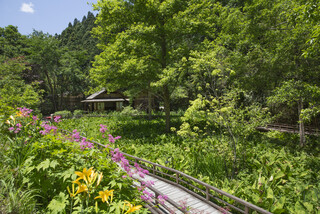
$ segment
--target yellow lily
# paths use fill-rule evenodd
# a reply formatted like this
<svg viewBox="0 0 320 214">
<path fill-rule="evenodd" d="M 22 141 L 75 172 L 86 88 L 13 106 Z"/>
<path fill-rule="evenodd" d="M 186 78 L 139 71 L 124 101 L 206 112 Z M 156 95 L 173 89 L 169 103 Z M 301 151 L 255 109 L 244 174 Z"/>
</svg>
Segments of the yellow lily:
<svg viewBox="0 0 320 214">
<path fill-rule="evenodd" d="M 76 171 L 75 174 L 79 176 L 80 177 L 75 180 L 78 181 L 82 179 L 87 183 L 88 183 L 88 179 L 87 179 L 94 171 L 93 172 L 93 167 L 91 167 L 91 168 L 87 170 L 85 167 L 83 170 L 83 172 Z"/>
<path fill-rule="evenodd" d="M 97 183 L 96 185 L 97 187 L 100 183 L 103 177 L 103 174 L 101 172 L 98 177 Z"/>
<path fill-rule="evenodd" d="M 115 190 L 112 190 L 108 191 L 110 190 L 107 190 L 103 191 L 99 191 L 99 196 L 98 196 L 93 199 L 96 199 L 101 198 L 102 200 L 102 202 L 107 202 L 109 205 L 108 199 L 110 195 L 111 198 L 110 203 L 112 203 L 113 197 L 113 191 Z"/>
<path fill-rule="evenodd" d="M 21 117 L 23 115 L 21 111 L 20 111 L 16 113 L 17 117 Z"/>
<path fill-rule="evenodd" d="M 14 123 L 15 121 L 15 119 L 12 114 L 10 117 L 10 119 L 12 119 Z"/>
<path fill-rule="evenodd" d="M 139 210 L 142 206 L 140 205 L 135 206 L 130 203 L 131 202 L 125 201 L 125 206 L 128 206 L 129 208 L 125 214 L 134 212 L 135 211 Z"/>
<path fill-rule="evenodd" d="M 87 180 L 88 178 L 88 181 L 89 185 L 94 183 L 98 175 L 99 174 L 93 171 L 90 175 L 91 176 L 88 176 Z"/>
<path fill-rule="evenodd" d="M 67 189 L 70 195 L 70 197 L 75 197 L 76 196 L 75 192 L 74 183 L 72 185 L 72 193 L 70 190 L 68 185 Z"/>
<path fill-rule="evenodd" d="M 76 194 L 75 192 L 74 196 L 82 192 L 88 192 L 88 187 L 84 184 L 83 184 L 78 181 L 74 181 L 72 182 L 78 184 L 78 188 Z"/>
</svg>

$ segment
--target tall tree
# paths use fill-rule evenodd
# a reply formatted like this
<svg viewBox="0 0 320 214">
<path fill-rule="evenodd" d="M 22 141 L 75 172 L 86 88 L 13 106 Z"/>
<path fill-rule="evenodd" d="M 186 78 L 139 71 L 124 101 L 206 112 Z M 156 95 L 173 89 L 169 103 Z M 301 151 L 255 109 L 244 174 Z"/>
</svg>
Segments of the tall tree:
<svg viewBox="0 0 320 214">
<path fill-rule="evenodd" d="M 12 110 L 17 110 L 14 108 L 21 107 L 27 107 L 35 109 L 38 108 L 41 100 L 40 92 L 35 84 L 26 84 L 22 77 L 24 72 L 26 74 L 28 68 L 26 59 L 23 57 L 11 58 L 11 59 L 0 57 L 0 114 L 8 114 Z"/>
<path fill-rule="evenodd" d="M 57 88 L 58 86 L 57 77 L 59 70 L 59 61 L 63 51 L 59 46 L 59 41 L 53 37 L 49 35 L 42 32 L 34 31 L 30 38 L 31 45 L 29 49 L 29 59 L 31 64 L 33 64 L 33 69 L 37 70 L 45 84 L 49 97 L 51 97 L 52 106 L 54 111 L 57 111 L 58 107 L 57 98 Z"/>
<path fill-rule="evenodd" d="M 8 26 L 4 28 L 0 28 L 0 56 L 4 56 L 10 58 L 21 56 L 25 55 L 26 54 L 25 50 L 27 46 L 27 37 L 20 34 L 17 27 L 10 25 L 8 25 Z"/>
<path fill-rule="evenodd" d="M 91 71 L 91 76 L 101 85 L 109 89 L 132 88 L 151 90 L 163 99 L 166 117 L 166 128 L 168 132 L 170 128 L 170 97 L 172 93 L 185 73 L 181 66 L 188 57 L 191 50 L 208 35 L 208 32 L 214 32 L 215 14 L 216 10 L 219 6 L 210 1 L 203 1 L 195 0 L 191 1 L 177 0 L 173 1 L 165 0 L 149 1 L 131 0 L 127 1 L 123 0 L 100 0 L 94 5 L 94 9 L 99 11 L 96 22 L 98 26 L 93 29 L 93 33 L 100 39 L 99 46 L 103 52 L 95 58 L 94 67 Z M 201 11 L 201 17 L 197 16 Z"/>
</svg>

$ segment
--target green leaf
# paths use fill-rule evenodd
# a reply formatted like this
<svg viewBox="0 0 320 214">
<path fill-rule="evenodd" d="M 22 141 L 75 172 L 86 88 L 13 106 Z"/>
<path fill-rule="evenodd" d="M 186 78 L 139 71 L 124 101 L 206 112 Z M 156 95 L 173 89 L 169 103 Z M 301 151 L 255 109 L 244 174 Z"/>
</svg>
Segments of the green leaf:
<svg viewBox="0 0 320 214">
<path fill-rule="evenodd" d="M 302 204 L 298 201 L 295 203 L 295 213 L 304 214 L 306 214 L 307 213 L 305 209 Z"/>
<path fill-rule="evenodd" d="M 46 159 L 46 160 L 42 162 L 37 166 L 37 170 L 39 171 L 41 169 L 45 170 L 45 169 L 49 168 L 50 164 L 50 160 L 48 159 Z"/>
<path fill-rule="evenodd" d="M 67 205 L 69 204 L 68 197 L 68 195 L 67 195 L 62 192 L 60 192 L 58 196 L 54 197 L 54 198 L 49 204 L 47 208 L 50 210 L 50 213 L 55 214 L 64 213 Z"/>
<path fill-rule="evenodd" d="M 55 167 L 59 164 L 58 161 L 54 160 L 50 163 L 50 167 L 55 169 Z"/>
<path fill-rule="evenodd" d="M 273 190 L 269 187 L 267 190 L 267 198 L 272 199 L 274 198 Z"/>
<path fill-rule="evenodd" d="M 276 180 L 281 178 L 285 176 L 285 174 L 281 171 L 279 171 L 276 175 L 275 173 L 274 179 Z"/>
<path fill-rule="evenodd" d="M 312 212 L 314 210 L 313 205 L 307 202 L 303 202 L 304 207 L 306 207 L 309 212 Z"/>
</svg>

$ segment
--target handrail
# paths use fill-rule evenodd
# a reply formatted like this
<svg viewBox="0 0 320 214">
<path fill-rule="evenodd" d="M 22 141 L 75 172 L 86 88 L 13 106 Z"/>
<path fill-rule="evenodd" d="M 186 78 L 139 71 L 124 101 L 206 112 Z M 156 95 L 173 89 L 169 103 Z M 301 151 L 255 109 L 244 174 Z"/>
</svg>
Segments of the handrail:
<svg viewBox="0 0 320 214">
<path fill-rule="evenodd" d="M 277 123 L 275 124 L 266 124 L 266 126 L 264 127 L 257 127 L 258 130 L 262 131 L 277 130 L 281 132 L 288 132 L 295 133 L 299 133 L 299 125 L 293 125 L 287 124 Z M 317 127 L 305 126 L 304 125 L 305 134 L 316 135 L 318 135 L 320 131 Z"/>
<path fill-rule="evenodd" d="M 220 206 L 212 202 L 210 199 L 211 198 L 233 208 L 238 211 L 245 214 L 249 214 L 250 210 L 251 209 L 258 212 L 262 214 L 272 214 L 270 212 L 250 203 L 239 198 L 215 187 L 201 181 L 193 177 L 175 169 L 158 164 L 120 151 L 118 151 L 122 154 L 127 157 L 132 158 L 137 161 L 138 160 L 141 166 L 141 162 L 152 165 L 152 170 L 148 172 L 154 175 L 153 176 L 162 180 L 168 181 L 168 182 L 185 190 L 193 195 L 199 199 L 216 208 L 222 209 Z M 205 197 L 200 195 L 180 184 L 182 180 L 182 178 L 186 178 L 206 188 L 200 192 L 205 192 Z M 244 205 L 244 210 L 238 207 L 229 203 L 218 197 L 210 194 L 210 190 L 211 190 L 218 194 L 226 197 L 233 200 L 239 204 Z M 175 182 L 162 177 L 157 175 L 157 173 L 170 177 L 175 177 Z M 157 167 L 172 172 L 175 176 L 170 175 L 156 169 Z M 106 146 L 96 141 L 87 139 L 93 143 L 97 144 L 100 147 L 104 147 Z M 72 133 L 66 130 L 58 129 L 65 133 Z M 187 182 L 183 182 L 188 186 L 191 186 Z M 112 147 L 107 147 L 111 150 L 115 150 Z M 151 168 L 144 165 L 143 166 L 150 169 Z M 191 185 L 194 190 L 195 185 Z M 200 188 L 195 188 L 199 191 Z"/>
</svg>

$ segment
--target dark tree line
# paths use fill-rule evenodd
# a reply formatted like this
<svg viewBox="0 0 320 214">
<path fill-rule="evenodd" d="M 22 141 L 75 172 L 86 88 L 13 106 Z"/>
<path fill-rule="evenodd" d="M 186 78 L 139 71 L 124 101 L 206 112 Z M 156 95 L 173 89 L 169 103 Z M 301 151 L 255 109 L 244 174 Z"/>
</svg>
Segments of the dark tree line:
<svg viewBox="0 0 320 214">
<path fill-rule="evenodd" d="M 34 92 L 31 96 L 38 97 L 36 100 L 31 99 L 33 107 L 38 107 L 42 113 L 46 114 L 65 109 L 73 110 L 82 106 L 70 106 L 66 105 L 66 100 L 71 96 L 79 96 L 81 98 L 88 89 L 90 85 L 90 81 L 87 77 L 93 60 L 95 55 L 99 53 L 96 47 L 98 41 L 91 36 L 91 31 L 94 26 L 95 16 L 89 11 L 88 15 L 83 17 L 82 21 L 75 19 L 74 23 L 69 25 L 61 34 L 53 36 L 39 31 L 35 31 L 31 34 L 26 36 L 19 33 L 17 27 L 11 25 L 4 28 L 0 28 L 0 49 L 1 67 L 8 70 L 9 63 L 16 63 L 21 69 L 16 71 L 16 73 L 11 75 L 18 75 L 23 84 Z M 12 94 L 11 98 L 14 100 L 18 97 L 24 97 L 25 102 L 11 102 L 10 106 L 25 105 L 29 106 L 28 98 L 16 93 L 17 89 L 12 89 Z M 5 93 L 5 87 L 0 87 Z M 4 102 L 4 95 L 2 100 Z"/>
</svg>

